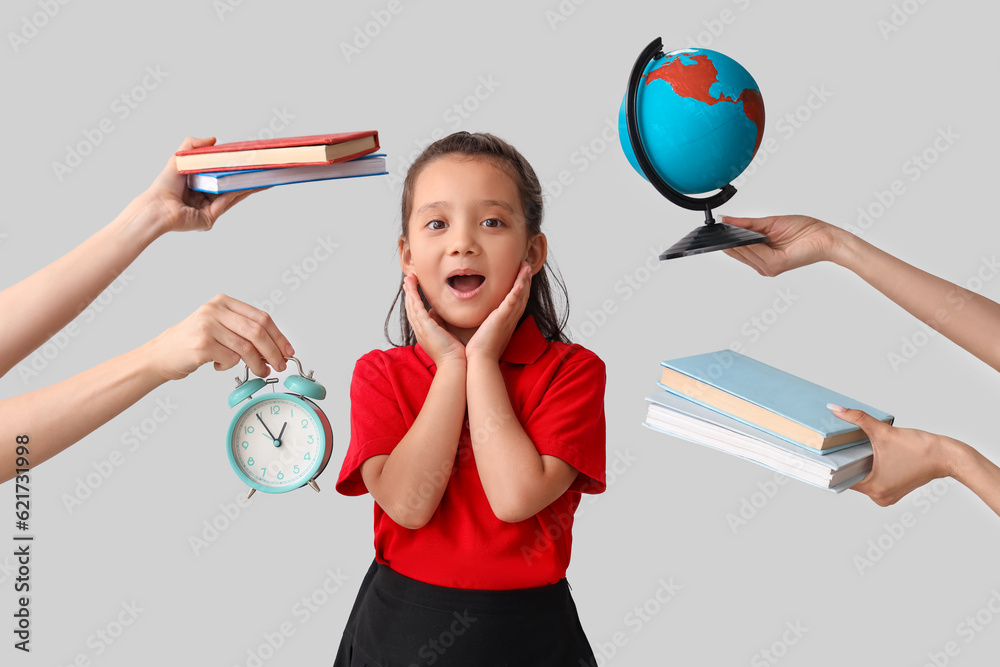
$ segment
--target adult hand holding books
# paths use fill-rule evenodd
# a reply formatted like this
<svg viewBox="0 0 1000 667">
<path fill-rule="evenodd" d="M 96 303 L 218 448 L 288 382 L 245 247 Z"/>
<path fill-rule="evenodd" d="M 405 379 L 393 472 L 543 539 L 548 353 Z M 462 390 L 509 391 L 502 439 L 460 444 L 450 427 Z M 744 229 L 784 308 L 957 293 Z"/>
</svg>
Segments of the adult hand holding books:
<svg viewBox="0 0 1000 667">
<path fill-rule="evenodd" d="M 899 428 L 880 422 L 861 410 L 845 409 L 838 405 L 827 405 L 838 418 L 856 424 L 869 436 L 874 452 L 873 470 L 852 488 L 867 495 L 877 504 L 884 507 L 892 505 L 912 491 L 938 478 L 951 476 L 974 490 L 1000 515 L 1000 479 L 990 480 L 990 466 L 995 467 L 973 448 L 965 443 L 949 437 L 915 429 Z"/>
<path fill-rule="evenodd" d="M 755 269 L 762 276 L 775 276 L 789 270 L 824 260 L 846 267 L 913 315 L 1000 372 L 1000 305 L 988 298 L 921 270 L 879 249 L 844 229 L 807 216 L 788 215 L 756 218 L 723 217 L 721 221 L 768 235 L 770 242 L 723 251 L 728 255 Z M 914 489 L 937 477 L 951 476 L 968 487 L 1000 515 L 1000 468 L 969 445 L 947 437 L 910 429 L 900 429 L 877 422 L 858 410 L 848 410 L 843 417 L 862 427 L 870 437 L 874 450 L 874 466 L 871 474 L 853 488 L 869 496 L 881 506 L 892 504 Z"/>
<path fill-rule="evenodd" d="M 185 176 L 178 174 L 175 163 L 176 157 L 172 155 L 164 168 L 147 190 L 133 200 L 125 210 L 124 215 L 140 216 L 147 222 L 146 226 L 158 235 L 169 231 L 210 230 L 219 216 L 257 190 L 247 190 L 219 195 L 210 195 L 188 189 Z M 215 137 L 202 138 L 187 137 L 181 145 L 179 151 L 214 146 Z"/>
</svg>

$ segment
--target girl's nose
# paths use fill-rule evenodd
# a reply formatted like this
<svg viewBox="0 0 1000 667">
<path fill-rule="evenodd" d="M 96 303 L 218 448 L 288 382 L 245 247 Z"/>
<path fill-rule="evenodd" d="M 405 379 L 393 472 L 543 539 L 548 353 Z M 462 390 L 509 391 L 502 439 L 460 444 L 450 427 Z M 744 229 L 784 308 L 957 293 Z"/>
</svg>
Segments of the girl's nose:
<svg viewBox="0 0 1000 667">
<path fill-rule="evenodd" d="M 453 254 L 465 254 L 469 253 L 474 254 L 478 253 L 479 247 L 477 239 L 474 231 L 464 224 L 455 224 L 451 230 L 449 252 Z"/>
</svg>

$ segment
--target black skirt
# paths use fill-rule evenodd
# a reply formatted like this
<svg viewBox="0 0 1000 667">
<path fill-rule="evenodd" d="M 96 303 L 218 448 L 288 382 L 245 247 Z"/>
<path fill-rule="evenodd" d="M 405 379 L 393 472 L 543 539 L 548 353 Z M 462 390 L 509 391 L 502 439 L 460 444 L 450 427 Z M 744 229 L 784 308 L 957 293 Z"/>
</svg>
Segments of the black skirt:
<svg viewBox="0 0 1000 667">
<path fill-rule="evenodd" d="M 584 633 L 566 580 L 538 588 L 496 591 L 447 588 L 420 582 L 401 575 L 384 565 L 373 562 L 361 585 L 359 593 L 345 629 L 334 667 L 460 667 L 499 666 L 596 667 L 596 660 Z"/>
</svg>

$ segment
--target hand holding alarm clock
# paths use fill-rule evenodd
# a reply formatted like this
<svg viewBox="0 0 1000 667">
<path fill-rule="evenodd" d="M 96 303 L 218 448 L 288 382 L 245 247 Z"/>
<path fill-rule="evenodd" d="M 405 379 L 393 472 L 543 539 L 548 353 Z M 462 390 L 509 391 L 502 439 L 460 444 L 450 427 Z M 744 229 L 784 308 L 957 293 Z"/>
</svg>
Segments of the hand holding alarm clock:
<svg viewBox="0 0 1000 667">
<path fill-rule="evenodd" d="M 234 416 L 229 427 L 227 439 L 227 455 L 236 475 L 250 487 L 248 498 L 257 490 L 269 493 L 284 493 L 308 485 L 318 492 L 316 480 L 328 464 L 333 446 L 333 436 L 330 421 L 313 400 L 322 400 L 326 395 L 325 387 L 313 379 L 313 372 L 304 375 L 298 358 L 283 357 L 296 363 L 299 373 L 285 378 L 284 385 L 290 393 L 268 393 L 255 397 L 251 396 L 269 384 L 278 383 L 278 378 L 249 378 L 248 366 L 243 378 L 236 377 L 237 387 L 229 396 L 229 406 L 234 407 L 246 400 Z"/>
</svg>

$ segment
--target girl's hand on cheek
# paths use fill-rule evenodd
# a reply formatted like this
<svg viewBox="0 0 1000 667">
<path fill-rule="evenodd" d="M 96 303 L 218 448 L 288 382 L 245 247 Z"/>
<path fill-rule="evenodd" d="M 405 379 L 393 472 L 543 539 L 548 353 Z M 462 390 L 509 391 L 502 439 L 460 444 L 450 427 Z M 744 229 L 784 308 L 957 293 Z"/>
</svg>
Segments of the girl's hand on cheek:
<svg viewBox="0 0 1000 667">
<path fill-rule="evenodd" d="M 532 274 L 530 264 L 523 262 L 511 290 L 498 307 L 486 319 L 469 341 L 465 351 L 467 359 L 482 357 L 497 363 L 506 348 L 523 313 L 530 293 L 530 286 Z"/>
<path fill-rule="evenodd" d="M 444 324 L 440 317 L 433 309 L 426 310 L 417 289 L 418 281 L 414 273 L 404 276 L 405 307 L 409 322 L 418 342 L 439 368 L 443 362 L 451 360 L 460 360 L 464 362 L 466 358 L 466 349 L 457 338 L 444 328 Z"/>
</svg>

